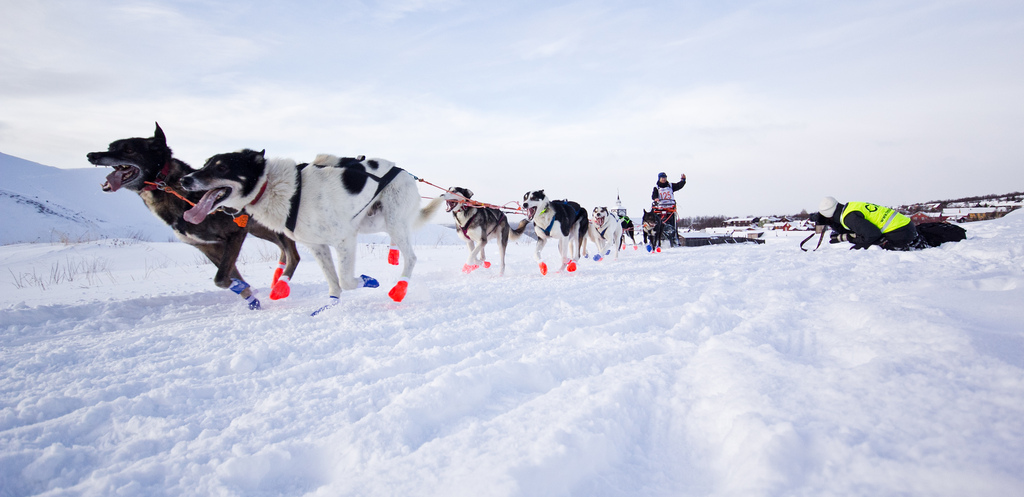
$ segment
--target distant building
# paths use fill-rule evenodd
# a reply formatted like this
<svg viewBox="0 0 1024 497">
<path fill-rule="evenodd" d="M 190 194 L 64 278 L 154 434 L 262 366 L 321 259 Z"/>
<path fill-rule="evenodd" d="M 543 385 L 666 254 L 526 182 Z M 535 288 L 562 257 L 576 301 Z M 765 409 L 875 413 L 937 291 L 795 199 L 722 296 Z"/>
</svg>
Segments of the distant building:
<svg viewBox="0 0 1024 497">
<path fill-rule="evenodd" d="M 977 221 L 997 218 L 1006 213 L 1006 210 L 994 207 L 965 207 L 963 208 L 947 208 L 942 210 L 942 216 L 953 219 L 958 222 Z"/>
<path fill-rule="evenodd" d="M 919 211 L 909 216 L 914 223 L 918 224 L 936 222 L 944 222 L 948 217 L 939 212 L 927 212 Z"/>
<path fill-rule="evenodd" d="M 621 219 L 627 216 L 627 211 L 622 205 L 621 198 L 617 192 L 616 208 L 614 212 L 617 216 Z"/>
<path fill-rule="evenodd" d="M 724 221 L 725 226 L 734 227 L 746 227 L 756 223 L 757 218 L 749 217 L 743 218 L 734 218 Z"/>
</svg>

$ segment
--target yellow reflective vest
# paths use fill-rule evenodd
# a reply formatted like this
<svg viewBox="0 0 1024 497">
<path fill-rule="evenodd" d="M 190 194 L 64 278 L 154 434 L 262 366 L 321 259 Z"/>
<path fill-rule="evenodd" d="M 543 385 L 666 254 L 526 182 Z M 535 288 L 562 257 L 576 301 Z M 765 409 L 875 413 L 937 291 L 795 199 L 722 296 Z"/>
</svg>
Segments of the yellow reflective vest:
<svg viewBox="0 0 1024 497">
<path fill-rule="evenodd" d="M 863 202 L 848 202 L 840 218 L 844 228 L 853 231 L 845 224 L 845 219 L 848 214 L 855 211 L 861 213 L 865 219 L 880 229 L 881 233 L 888 233 L 911 223 L 911 219 L 891 208 Z"/>
</svg>

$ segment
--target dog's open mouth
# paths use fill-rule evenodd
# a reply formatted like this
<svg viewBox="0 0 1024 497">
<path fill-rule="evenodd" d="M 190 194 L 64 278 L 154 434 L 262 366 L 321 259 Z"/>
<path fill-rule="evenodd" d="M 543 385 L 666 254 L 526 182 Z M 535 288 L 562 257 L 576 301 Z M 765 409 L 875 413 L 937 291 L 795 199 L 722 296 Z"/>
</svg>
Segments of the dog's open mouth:
<svg viewBox="0 0 1024 497">
<path fill-rule="evenodd" d="M 537 207 L 533 206 L 531 206 L 526 208 L 526 213 L 528 220 L 532 221 L 537 210 Z"/>
<path fill-rule="evenodd" d="M 595 219 L 594 217 L 594 222 L 597 227 L 599 227 L 603 226 L 603 224 L 606 218 L 604 217 L 596 217 Z"/>
<path fill-rule="evenodd" d="M 183 214 L 183 218 L 187 221 L 193 224 L 200 224 L 217 206 L 218 202 L 227 197 L 233 190 L 229 187 L 222 187 L 209 190 L 203 196 L 194 206 Z"/>
<path fill-rule="evenodd" d="M 447 199 L 449 200 L 446 200 L 446 212 L 450 212 L 457 207 L 458 207 L 461 202 L 458 200 Z"/>
<path fill-rule="evenodd" d="M 107 176 L 105 182 L 101 186 L 102 190 L 106 192 L 113 192 L 118 190 L 125 184 L 137 178 L 141 173 L 141 169 L 133 165 L 122 164 L 114 166 L 114 171 Z"/>
</svg>

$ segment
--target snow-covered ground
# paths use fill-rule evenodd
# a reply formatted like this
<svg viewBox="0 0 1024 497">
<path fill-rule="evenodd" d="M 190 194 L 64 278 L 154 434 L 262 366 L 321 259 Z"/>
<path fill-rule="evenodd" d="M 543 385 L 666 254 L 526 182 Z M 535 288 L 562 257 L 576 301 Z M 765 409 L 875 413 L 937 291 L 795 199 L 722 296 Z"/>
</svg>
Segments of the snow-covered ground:
<svg viewBox="0 0 1024 497">
<path fill-rule="evenodd" d="M 356 269 L 381 279 L 381 288 L 345 292 L 340 305 L 314 318 L 308 313 L 325 301 L 326 283 L 307 251 L 294 280 L 292 296 L 249 312 L 239 298 L 211 283 L 214 269 L 186 244 L 113 239 L 77 244 L 19 244 L 0 249 L 0 495 L 435 496 L 633 496 L 1022 495 L 1024 482 L 1024 218 L 1020 211 L 1000 220 L 968 224 L 969 240 L 919 252 L 849 251 L 833 245 L 808 254 L 797 250 L 800 232 L 785 239 L 766 234 L 768 243 L 672 249 L 656 255 L 627 249 L 617 261 L 583 262 L 576 273 L 540 275 L 531 257 L 532 241 L 511 245 L 505 278 L 483 269 L 467 276 L 459 272 L 467 252 L 435 225 L 419 238 L 417 267 L 406 302 L 395 304 L 385 296 L 399 270 L 386 264 L 385 246 L 363 243 Z M 265 296 L 276 255 L 269 244 L 250 238 L 240 268 Z"/>
</svg>

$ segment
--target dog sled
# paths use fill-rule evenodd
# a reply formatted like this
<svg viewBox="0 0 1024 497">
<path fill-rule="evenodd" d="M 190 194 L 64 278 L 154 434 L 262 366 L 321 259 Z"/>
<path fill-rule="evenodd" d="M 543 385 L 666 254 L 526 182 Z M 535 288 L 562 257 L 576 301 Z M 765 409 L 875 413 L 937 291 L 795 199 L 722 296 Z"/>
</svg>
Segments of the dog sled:
<svg viewBox="0 0 1024 497">
<path fill-rule="evenodd" d="M 644 238 L 648 251 L 659 251 L 663 242 L 667 240 L 672 248 L 680 245 L 678 231 L 676 225 L 676 204 L 661 203 L 655 202 L 652 206 L 651 211 L 644 211 L 643 222 Z"/>
</svg>

